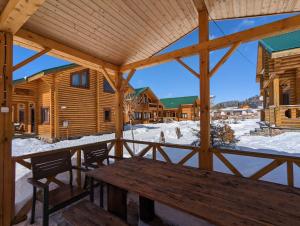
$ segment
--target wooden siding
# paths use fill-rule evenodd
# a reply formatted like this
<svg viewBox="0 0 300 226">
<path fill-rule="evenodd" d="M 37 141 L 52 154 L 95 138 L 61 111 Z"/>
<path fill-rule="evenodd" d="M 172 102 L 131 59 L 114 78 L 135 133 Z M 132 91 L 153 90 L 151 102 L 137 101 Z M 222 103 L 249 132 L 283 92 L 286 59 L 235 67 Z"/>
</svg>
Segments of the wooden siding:
<svg viewBox="0 0 300 226">
<path fill-rule="evenodd" d="M 32 91 L 29 96 L 13 94 L 13 99 L 14 115 L 13 113 L 14 122 L 18 122 L 18 104 L 24 104 L 25 108 L 25 124 L 26 132 L 30 132 L 29 104 L 33 102 L 35 109 L 36 132 L 38 136 L 47 140 L 63 139 L 69 137 L 77 137 L 102 133 L 114 132 L 115 128 L 115 110 L 116 98 L 114 94 L 104 92 L 103 88 L 104 76 L 101 72 L 93 70 L 89 70 L 89 89 L 72 87 L 70 82 L 70 74 L 85 68 L 79 66 L 77 67 L 61 71 L 54 74 L 49 74 L 30 82 L 26 82 L 15 85 L 14 89 L 29 89 Z M 49 107 L 49 124 L 41 124 L 41 107 Z M 111 121 L 107 122 L 104 119 L 104 109 L 111 109 Z M 63 121 L 68 121 L 69 127 L 64 129 L 63 125 Z"/>
<path fill-rule="evenodd" d="M 265 109 L 265 121 L 269 122 L 279 127 L 290 128 L 300 128 L 300 120 L 299 116 L 300 106 L 300 54 L 286 54 L 281 57 L 277 56 L 274 58 L 264 50 L 262 56 L 262 58 L 264 73 L 261 77 L 260 81 L 261 85 L 261 94 L 267 99 Z M 283 98 L 284 93 L 289 94 L 289 103 L 284 103 Z M 267 98 L 265 90 L 269 92 L 269 98 Z M 279 79 L 279 83 L 275 83 L 273 82 Z"/>
<path fill-rule="evenodd" d="M 52 117 L 53 111 L 51 108 L 51 87 L 49 83 L 48 83 L 44 80 L 40 79 L 38 82 L 38 98 L 36 110 L 37 114 L 37 121 L 38 125 L 37 128 L 37 132 L 38 136 L 42 137 L 42 138 L 51 140 L 52 138 L 51 127 Z M 42 124 L 41 121 L 41 108 L 42 108 L 45 107 L 49 108 L 50 119 L 50 123 L 48 124 Z"/>
<path fill-rule="evenodd" d="M 36 80 L 35 82 L 27 83 L 21 83 L 14 86 L 14 89 L 12 99 L 13 112 L 11 113 L 13 114 L 12 121 L 15 123 L 19 122 L 19 117 L 18 113 L 20 105 L 24 105 L 24 118 L 25 132 L 31 132 L 31 128 L 30 109 L 30 104 L 33 104 L 35 108 L 36 107 L 37 97 L 37 86 L 38 84 Z M 29 91 L 27 95 L 25 91 Z M 35 119 L 36 117 L 38 115 L 35 115 Z"/>
<path fill-rule="evenodd" d="M 89 84 L 90 82 L 89 89 L 72 87 L 70 83 L 70 74 L 77 71 L 84 69 L 83 67 L 79 67 L 57 73 L 55 76 L 55 89 L 57 89 L 57 104 L 56 108 L 58 113 L 58 119 L 57 121 L 59 130 L 58 135 L 60 138 L 73 137 L 100 133 L 113 132 L 115 119 L 114 116 L 115 94 L 103 93 L 103 84 L 104 78 L 103 74 L 94 70 L 89 70 Z M 104 122 L 104 108 L 110 108 L 112 112 L 111 122 Z M 67 120 L 69 125 L 68 129 L 63 127 L 63 122 Z M 97 96 L 97 84 L 99 87 L 98 91 L 99 93 Z M 53 129 L 56 127 L 53 123 Z M 99 97 L 99 101 L 97 101 L 97 97 Z M 97 108 L 97 102 L 99 105 Z M 54 103 L 54 96 L 53 101 Z"/>
</svg>

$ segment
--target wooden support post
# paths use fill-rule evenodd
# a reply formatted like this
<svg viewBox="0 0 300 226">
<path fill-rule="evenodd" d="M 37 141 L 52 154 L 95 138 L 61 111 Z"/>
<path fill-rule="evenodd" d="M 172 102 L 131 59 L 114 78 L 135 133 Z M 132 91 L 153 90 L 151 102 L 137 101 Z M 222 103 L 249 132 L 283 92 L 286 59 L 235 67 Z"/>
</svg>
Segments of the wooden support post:
<svg viewBox="0 0 300 226">
<path fill-rule="evenodd" d="M 12 134 L 13 130 L 12 125 L 12 116 L 11 112 L 12 108 L 11 104 L 12 94 L 12 63 L 13 41 L 13 36 L 11 33 L 1 32 L 0 35 L 0 101 L 0 105 L 1 109 L 0 114 L 0 178 L 0 226 L 7 226 L 11 225 L 12 218 L 14 214 L 14 175 L 11 146 Z"/>
<path fill-rule="evenodd" d="M 207 48 L 200 51 L 200 108 L 201 112 L 200 117 L 200 134 L 201 144 L 199 156 L 199 166 L 201 169 L 212 170 L 213 168 L 213 156 L 210 150 L 210 88 L 209 65 L 209 49 Z M 198 11 L 199 21 L 199 45 L 203 42 L 207 42 L 209 39 L 209 31 L 208 12 L 204 6 L 204 10 Z"/>
<path fill-rule="evenodd" d="M 279 78 L 277 75 L 273 80 L 273 103 L 275 107 L 274 112 L 274 122 L 277 126 L 281 124 L 281 120 L 280 109 L 280 89 Z"/>
<path fill-rule="evenodd" d="M 115 151 L 115 155 L 118 157 L 123 157 L 123 144 L 121 139 L 123 138 L 123 105 L 124 93 L 122 87 L 122 73 L 118 73 L 120 72 L 116 73 L 116 80 L 115 85 L 116 83 L 116 103 L 115 118 L 116 126 L 115 131 L 116 129 L 115 136 L 116 140 Z"/>
</svg>

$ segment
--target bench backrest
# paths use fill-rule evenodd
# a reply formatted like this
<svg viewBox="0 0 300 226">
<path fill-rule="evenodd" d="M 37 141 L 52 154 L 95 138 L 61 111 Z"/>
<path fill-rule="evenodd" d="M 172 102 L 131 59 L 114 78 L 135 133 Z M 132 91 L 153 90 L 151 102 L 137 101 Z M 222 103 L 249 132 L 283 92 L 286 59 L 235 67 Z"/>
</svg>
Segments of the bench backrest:
<svg viewBox="0 0 300 226">
<path fill-rule="evenodd" d="M 58 174 L 69 171 L 70 173 L 71 178 L 73 176 L 72 175 L 71 152 L 67 151 L 63 151 L 65 152 L 50 153 L 45 155 L 33 157 L 31 158 L 32 170 L 33 178 L 37 180 L 39 180 L 45 178 L 54 177 Z"/>
<path fill-rule="evenodd" d="M 109 154 L 108 148 L 106 143 L 102 143 L 104 144 L 100 144 L 93 146 L 86 147 L 82 149 L 84 154 L 84 157 L 85 165 L 90 165 L 96 163 L 101 163 L 105 160 L 108 159 L 108 152 Z"/>
</svg>

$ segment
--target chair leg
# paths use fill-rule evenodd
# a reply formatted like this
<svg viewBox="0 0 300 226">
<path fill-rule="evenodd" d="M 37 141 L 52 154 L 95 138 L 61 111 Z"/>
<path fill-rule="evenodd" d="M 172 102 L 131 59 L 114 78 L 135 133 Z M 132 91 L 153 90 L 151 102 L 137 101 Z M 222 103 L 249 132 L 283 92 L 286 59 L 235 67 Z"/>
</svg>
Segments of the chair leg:
<svg viewBox="0 0 300 226">
<path fill-rule="evenodd" d="M 36 199 L 36 189 L 37 191 L 36 187 L 33 186 L 33 191 L 32 204 L 31 215 L 31 219 L 30 224 L 34 224 L 35 220 L 35 215 Z"/>
<path fill-rule="evenodd" d="M 49 200 L 49 191 L 48 189 L 44 189 L 44 193 L 43 206 L 43 226 L 48 226 L 49 224 L 49 202 L 48 204 Z"/>
<path fill-rule="evenodd" d="M 101 180 L 100 185 L 100 207 L 103 208 L 103 183 Z"/>
<path fill-rule="evenodd" d="M 89 176 L 85 175 L 85 177 L 84 181 L 85 179 L 83 188 L 86 189 L 87 189 L 88 183 L 88 177 Z"/>
</svg>

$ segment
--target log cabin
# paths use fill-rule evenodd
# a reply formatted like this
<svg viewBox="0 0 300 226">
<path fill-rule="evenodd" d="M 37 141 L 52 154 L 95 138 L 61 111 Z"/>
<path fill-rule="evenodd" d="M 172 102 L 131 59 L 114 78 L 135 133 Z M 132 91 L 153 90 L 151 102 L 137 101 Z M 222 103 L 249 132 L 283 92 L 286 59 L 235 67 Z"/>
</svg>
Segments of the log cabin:
<svg viewBox="0 0 300 226">
<path fill-rule="evenodd" d="M 261 112 L 261 120 L 267 122 L 268 124 L 283 128 L 300 128 L 300 41 L 300 30 L 264 39 L 259 41 L 258 52 L 256 81 L 260 84 L 260 93 L 263 97 L 263 109 Z"/>
<path fill-rule="evenodd" d="M 133 124 L 145 123 L 158 122 L 162 119 L 163 113 L 163 106 L 159 99 L 154 93 L 150 87 L 145 87 L 133 89 L 131 86 L 131 90 L 127 92 L 125 99 L 125 105 L 132 105 L 128 108 L 131 108 L 133 112 L 132 114 L 133 118 Z M 129 115 L 130 110 L 125 110 L 124 117 L 124 121 L 125 123 L 129 123 L 130 119 Z"/>
<path fill-rule="evenodd" d="M 163 114 L 164 120 L 168 120 L 169 119 L 181 121 L 182 120 L 197 120 L 199 119 L 200 109 L 200 100 L 198 96 L 184 96 L 186 97 L 166 98 L 160 99 L 161 102 L 164 106 Z"/>
<path fill-rule="evenodd" d="M 39 137 L 48 141 L 52 141 L 72 137 L 78 137 L 86 135 L 114 132 L 115 128 L 115 94 L 113 89 L 102 73 L 74 64 L 70 64 L 41 71 L 33 75 L 20 79 L 14 81 L 12 103 L 13 108 L 12 115 L 13 123 L 23 125 L 23 132 L 35 134 Z"/>
</svg>

